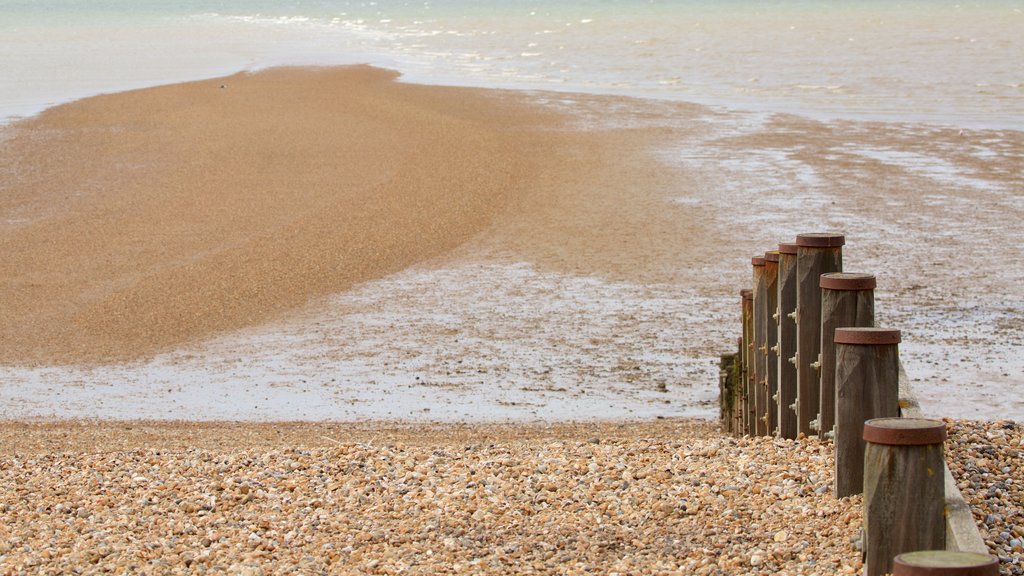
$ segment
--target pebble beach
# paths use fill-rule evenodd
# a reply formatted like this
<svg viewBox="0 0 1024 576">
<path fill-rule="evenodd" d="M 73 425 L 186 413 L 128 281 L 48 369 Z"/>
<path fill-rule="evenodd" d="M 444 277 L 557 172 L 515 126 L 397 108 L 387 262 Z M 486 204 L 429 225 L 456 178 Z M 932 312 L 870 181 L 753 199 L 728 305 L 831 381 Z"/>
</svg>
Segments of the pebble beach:
<svg viewBox="0 0 1024 576">
<path fill-rule="evenodd" d="M 854 574 L 861 566 L 854 539 L 861 524 L 860 499 L 837 500 L 830 495 L 832 461 L 827 446 L 814 441 L 724 438 L 708 421 L 664 421 L 628 424 L 563 424 L 543 426 L 342 427 L 327 425 L 229 425 L 101 424 L 80 435 L 85 424 L 3 425 L 5 453 L 0 461 L 0 574 L 116 573 L 351 574 L 561 573 L 572 574 Z M 54 451 L 53 441 L 84 451 Z"/>
<path fill-rule="evenodd" d="M 862 568 L 858 539 L 862 518 L 860 496 L 836 500 L 831 494 L 833 460 L 830 445 L 816 441 L 725 437 L 707 420 L 665 420 L 651 422 L 536 425 L 281 424 L 113 423 L 3 423 L 0 428 L 0 574 L 124 573 L 341 574 L 565 573 L 570 574 L 854 574 Z M 1015 423 L 948 420 L 947 461 L 1004 575 L 1021 575 L 1022 428 Z"/>
<path fill-rule="evenodd" d="M 947 461 L 958 488 L 970 506 L 983 538 L 991 554 L 999 557 L 1002 575 L 1016 575 L 1024 574 L 1024 473 L 1021 463 L 1024 452 L 1024 426 L 1017 422 L 1006 420 L 990 422 L 946 420 L 950 435 L 947 444 Z"/>
<path fill-rule="evenodd" d="M 876 325 L 901 329 L 900 360 L 923 413 L 948 423 L 947 464 L 1002 575 L 1024 576 L 1024 397 L 1024 131 L 1019 70 L 1021 7 L 1008 0 L 940 7 L 922 0 L 888 3 L 568 1 L 555 3 L 461 0 L 291 3 L 225 0 L 0 3 L 0 574 L 567 574 L 828 575 L 861 573 L 862 498 L 833 498 L 833 446 L 815 439 L 733 438 L 715 423 L 719 354 L 733 350 L 740 322 L 738 291 L 751 283 L 750 259 L 803 232 L 844 233 L 844 270 L 876 274 Z"/>
</svg>

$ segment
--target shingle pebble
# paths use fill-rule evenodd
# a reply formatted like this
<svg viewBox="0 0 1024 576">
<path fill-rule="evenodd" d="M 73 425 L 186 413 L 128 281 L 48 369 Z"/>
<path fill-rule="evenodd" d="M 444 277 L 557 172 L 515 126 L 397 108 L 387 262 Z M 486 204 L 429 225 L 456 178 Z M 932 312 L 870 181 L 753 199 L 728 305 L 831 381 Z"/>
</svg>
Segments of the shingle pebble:
<svg viewBox="0 0 1024 576">
<path fill-rule="evenodd" d="M 706 424 L 639 425 L 633 435 L 623 424 L 578 425 L 570 435 L 555 429 L 522 435 L 513 428 L 482 428 L 479 442 L 466 435 L 444 442 L 443 431 L 424 432 L 438 442 L 409 441 L 410 436 L 379 433 L 376 441 L 345 441 L 323 446 L 280 445 L 247 449 L 192 448 L 170 451 L 152 447 L 102 452 L 11 454 L 0 457 L 0 575 L 87 572 L 198 574 L 341 573 L 393 574 L 520 573 L 599 574 L 854 574 L 861 568 L 860 555 L 852 543 L 861 524 L 860 498 L 837 500 L 820 488 L 831 484 L 832 460 L 828 446 L 817 442 L 726 438 Z"/>
<path fill-rule="evenodd" d="M 1024 575 L 1024 548 L 1021 541 L 1024 536 L 1024 467 L 1021 462 L 1024 451 L 1024 426 L 1008 420 L 990 422 L 946 419 L 949 435 L 946 448 L 950 470 L 959 489 L 970 506 L 991 554 L 1000 557 L 1000 574 L 1017 576 Z"/>
</svg>

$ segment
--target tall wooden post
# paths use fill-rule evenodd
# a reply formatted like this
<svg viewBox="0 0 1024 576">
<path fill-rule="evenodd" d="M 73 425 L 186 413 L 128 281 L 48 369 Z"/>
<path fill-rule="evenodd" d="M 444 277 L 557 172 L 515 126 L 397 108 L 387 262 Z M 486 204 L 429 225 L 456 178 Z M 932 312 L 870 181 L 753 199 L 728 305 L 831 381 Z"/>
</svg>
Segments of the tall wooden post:
<svg viewBox="0 0 1024 576">
<path fill-rule="evenodd" d="M 766 331 L 765 320 L 767 316 L 766 311 L 766 300 L 765 261 L 763 257 L 753 257 L 751 262 L 753 267 L 753 314 L 754 344 L 753 351 L 754 387 L 754 434 L 760 436 L 767 435 L 768 431 L 765 415 L 767 411 L 767 392 L 765 384 L 766 368 L 766 350 L 765 341 Z"/>
<path fill-rule="evenodd" d="M 766 405 L 766 426 L 768 435 L 778 435 L 778 318 L 778 274 L 780 254 L 776 249 L 765 253 L 764 258 L 765 305 L 764 309 L 765 317 L 764 323 L 765 329 L 765 384 L 767 400 Z"/>
<path fill-rule="evenodd" d="M 893 576 L 999 576 L 999 562 L 997 557 L 985 554 L 945 550 L 907 552 L 896 556 L 893 562 Z"/>
<path fill-rule="evenodd" d="M 864 465 L 864 442 L 862 438 L 863 423 L 868 419 L 899 416 L 898 382 L 899 376 L 898 344 L 900 339 L 900 330 L 877 328 L 839 328 L 835 330 L 836 358 L 835 381 L 836 390 L 835 459 L 834 491 L 837 498 L 861 493 L 863 489 Z"/>
<path fill-rule="evenodd" d="M 743 335 L 742 354 L 743 361 L 742 380 L 740 387 L 742 392 L 741 407 L 742 424 L 740 434 L 753 435 L 753 420 L 752 416 L 753 408 L 753 371 L 752 367 L 753 347 L 753 291 L 745 288 L 741 293 Z"/>
<path fill-rule="evenodd" d="M 863 437 L 866 443 L 864 478 L 864 533 L 865 575 L 878 576 L 892 572 L 894 558 L 901 553 L 925 550 L 943 550 L 945 546 L 945 525 L 944 464 L 943 443 L 946 437 L 945 425 L 942 421 L 919 419 L 884 418 L 868 420 L 863 427 Z"/>
<path fill-rule="evenodd" d="M 796 405 L 797 389 L 796 356 L 796 342 L 797 332 L 795 320 L 796 314 L 796 273 L 797 245 L 789 243 L 780 243 L 779 248 L 778 279 L 777 289 L 778 319 L 778 348 L 776 352 L 778 380 L 778 435 L 782 438 L 797 439 Z"/>
<path fill-rule="evenodd" d="M 829 273 L 821 276 L 820 285 L 822 292 L 821 316 L 822 320 L 820 379 L 819 435 L 825 438 L 832 438 L 834 434 L 836 404 L 835 379 L 835 350 L 834 337 L 836 328 L 849 327 L 874 327 L 874 304 L 873 291 L 876 285 L 876 278 L 870 274 L 846 273 Z"/>
<path fill-rule="evenodd" d="M 827 233 L 799 234 L 795 240 L 798 247 L 797 262 L 797 418 L 798 432 L 809 436 L 817 432 L 812 426 L 812 421 L 816 421 L 820 403 L 819 359 L 821 335 L 821 293 L 819 285 L 820 276 L 825 273 L 842 271 L 842 247 L 845 242 L 844 235 Z"/>
</svg>

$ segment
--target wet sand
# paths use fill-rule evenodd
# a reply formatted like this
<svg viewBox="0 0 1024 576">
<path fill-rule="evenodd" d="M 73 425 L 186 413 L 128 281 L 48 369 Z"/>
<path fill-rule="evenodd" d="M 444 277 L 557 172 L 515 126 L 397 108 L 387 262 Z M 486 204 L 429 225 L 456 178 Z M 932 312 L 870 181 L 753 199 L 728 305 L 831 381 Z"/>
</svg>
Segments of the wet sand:
<svg viewBox="0 0 1024 576">
<path fill-rule="evenodd" d="M 557 121 L 555 116 L 477 91 L 422 87 L 395 83 L 392 72 L 360 67 L 343 69 L 282 69 L 87 99 L 55 108 L 16 126 L 0 151 L 3 199 L 0 205 L 0 302 L 0 362 L 10 364 L 79 364 L 134 360 L 230 330 L 264 323 L 317 298 L 447 252 L 485 228 L 512 200 L 535 188 L 536 174 L 562 157 L 551 138 L 543 138 L 536 127 Z"/>
<path fill-rule="evenodd" d="M 84 100 L 6 128 L 0 146 L 0 420 L 0 568 L 25 572 L 96 565 L 101 569 L 257 573 L 264 569 L 503 573 L 512 568 L 539 572 L 856 573 L 859 502 L 830 497 L 830 450 L 817 442 L 723 438 L 709 422 L 665 417 L 714 412 L 715 358 L 736 336 L 738 288 L 749 281 L 749 256 L 810 227 L 847 232 L 846 269 L 879 273 L 879 322 L 904 328 L 904 360 L 927 414 L 996 417 L 1024 412 L 1012 391 L 1020 384 L 1022 211 L 1022 134 L 1010 131 L 967 132 L 925 126 L 835 123 L 629 99 L 408 86 L 377 69 L 278 70 Z M 1010 525 L 1001 508 L 974 507 L 993 531 Z M 990 545 L 1000 553 L 1019 553 L 1008 537 Z M 528 425 L 469 424 L 494 420 L 560 422 Z M 961 468 L 983 465 L 967 453 Z"/>
<path fill-rule="evenodd" d="M 679 103 L 598 96 L 490 91 L 404 85 L 382 70 L 280 70 L 84 100 L 7 128 L 2 151 L 2 296 L 0 417 L 237 420 L 555 421 L 569 419 L 612 420 L 714 414 L 715 359 L 737 335 L 738 289 L 750 282 L 749 257 L 801 232 L 830 229 L 847 233 L 846 269 L 877 273 L 877 321 L 903 330 L 902 359 L 928 414 L 972 418 L 1024 417 L 1015 389 L 1021 385 L 1024 305 L 1024 204 L 1024 137 L 1017 131 L 966 131 L 929 125 L 815 121 L 787 115 L 737 112 Z"/>
</svg>

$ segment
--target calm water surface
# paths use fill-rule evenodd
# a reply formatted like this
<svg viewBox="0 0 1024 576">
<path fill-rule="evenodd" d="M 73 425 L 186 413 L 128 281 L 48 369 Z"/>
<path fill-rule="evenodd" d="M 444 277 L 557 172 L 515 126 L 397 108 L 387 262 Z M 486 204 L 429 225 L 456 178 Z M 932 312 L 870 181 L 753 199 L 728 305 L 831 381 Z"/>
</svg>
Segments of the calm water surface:
<svg viewBox="0 0 1024 576">
<path fill-rule="evenodd" d="M 908 2 L 716 1 L 679 0 L 674 2 L 577 0 L 564 2 L 439 0 L 427 2 L 322 0 L 318 1 L 0 0 L 0 118 L 31 114 L 53 104 L 96 93 L 205 77 L 276 65 L 370 63 L 399 69 L 411 81 L 466 85 L 613 93 L 692 101 L 745 109 L 794 112 L 811 116 L 921 121 L 965 126 L 1024 129 L 1024 2 L 1003 0 L 955 3 L 914 0 Z"/>
</svg>

